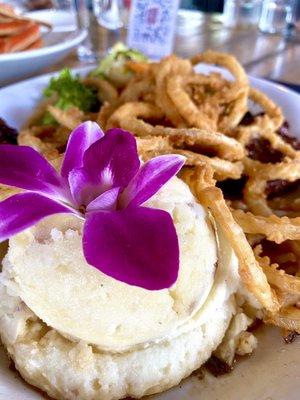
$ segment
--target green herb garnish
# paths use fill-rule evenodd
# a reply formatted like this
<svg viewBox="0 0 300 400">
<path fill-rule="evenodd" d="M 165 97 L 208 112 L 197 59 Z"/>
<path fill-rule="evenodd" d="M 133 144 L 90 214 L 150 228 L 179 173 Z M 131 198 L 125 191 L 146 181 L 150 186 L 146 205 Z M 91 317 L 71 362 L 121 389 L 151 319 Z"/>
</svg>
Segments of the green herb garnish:
<svg viewBox="0 0 300 400">
<path fill-rule="evenodd" d="M 73 76 L 68 68 L 64 68 L 57 77 L 51 78 L 50 82 L 44 91 L 44 96 L 47 97 L 55 96 L 56 100 L 54 106 L 66 111 L 69 107 L 76 107 L 84 112 L 93 111 L 99 106 L 99 101 L 95 92 L 90 88 L 84 85 L 80 80 L 79 75 Z M 56 123 L 55 119 L 47 112 L 42 119 L 42 123 L 46 125 Z"/>
<path fill-rule="evenodd" d="M 89 74 L 92 76 L 111 80 L 114 83 L 118 86 L 118 83 L 120 83 L 124 80 L 132 75 L 131 71 L 126 67 L 126 61 L 148 61 L 148 58 L 144 54 L 137 50 L 131 49 L 121 43 L 117 43 L 111 50 L 107 56 L 101 60 L 99 66 Z"/>
</svg>

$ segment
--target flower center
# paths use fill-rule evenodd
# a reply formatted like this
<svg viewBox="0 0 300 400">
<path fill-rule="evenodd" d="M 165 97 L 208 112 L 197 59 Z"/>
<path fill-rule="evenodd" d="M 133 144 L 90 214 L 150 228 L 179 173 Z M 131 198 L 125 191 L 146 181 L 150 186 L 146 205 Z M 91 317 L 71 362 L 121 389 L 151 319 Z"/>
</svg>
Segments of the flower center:
<svg viewBox="0 0 300 400">
<path fill-rule="evenodd" d="M 82 204 L 83 205 L 80 205 L 79 209 L 78 209 L 80 213 L 82 213 L 84 216 L 86 212 L 86 205 Z"/>
<path fill-rule="evenodd" d="M 101 186 L 101 191 L 102 193 L 108 190 L 112 187 L 113 183 L 113 178 L 112 171 L 108 165 L 101 173 L 101 179 L 102 183 Z"/>
</svg>

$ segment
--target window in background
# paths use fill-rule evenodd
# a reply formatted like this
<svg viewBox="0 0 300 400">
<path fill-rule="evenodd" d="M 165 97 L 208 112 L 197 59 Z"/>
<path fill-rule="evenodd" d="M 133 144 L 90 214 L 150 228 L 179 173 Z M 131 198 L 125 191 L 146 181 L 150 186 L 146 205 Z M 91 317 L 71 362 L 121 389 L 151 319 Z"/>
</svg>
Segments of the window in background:
<svg viewBox="0 0 300 400">
<path fill-rule="evenodd" d="M 190 9 L 194 9 L 205 12 L 215 12 L 222 13 L 223 11 L 223 5 L 224 1 L 222 0 L 182 0 L 181 4 L 181 8 Z"/>
</svg>

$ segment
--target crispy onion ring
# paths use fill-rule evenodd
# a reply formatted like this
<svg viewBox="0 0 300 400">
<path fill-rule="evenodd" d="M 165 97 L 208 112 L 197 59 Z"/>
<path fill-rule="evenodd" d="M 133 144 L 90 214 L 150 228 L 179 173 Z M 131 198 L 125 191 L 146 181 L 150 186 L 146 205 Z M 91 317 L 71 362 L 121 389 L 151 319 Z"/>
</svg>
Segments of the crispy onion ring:
<svg viewBox="0 0 300 400">
<path fill-rule="evenodd" d="M 273 126 L 270 120 L 267 116 L 263 115 L 260 115 L 253 118 L 253 122 L 244 126 L 242 123 L 230 132 L 231 135 L 236 137 L 238 136 L 242 137 L 240 139 L 245 145 L 248 141 L 250 137 L 251 139 L 251 135 L 258 135 L 270 129 L 273 133 Z"/>
<path fill-rule="evenodd" d="M 223 160 L 217 157 L 210 158 L 206 156 L 188 151 L 173 148 L 169 153 L 176 154 L 180 154 L 186 157 L 185 165 L 188 167 L 194 167 L 200 163 L 205 163 L 210 166 L 214 172 L 214 176 L 218 181 L 222 181 L 228 179 L 238 179 L 242 176 L 243 166 L 239 161 L 234 163 L 229 161 Z M 166 150 L 162 151 L 151 151 L 144 153 L 144 156 L 142 157 L 145 161 L 157 156 L 160 155 L 166 154 Z"/>
<path fill-rule="evenodd" d="M 252 101 L 259 105 L 264 111 L 266 113 L 263 117 L 264 118 L 268 118 L 272 125 L 273 130 L 276 130 L 280 128 L 284 121 L 283 115 L 280 107 L 275 104 L 270 98 L 260 91 L 256 89 L 252 88 L 250 88 L 249 97 Z M 256 116 L 256 121 L 262 118 L 262 117 L 258 116 L 257 118 Z"/>
<path fill-rule="evenodd" d="M 277 197 L 270 201 L 271 208 L 275 210 L 280 210 L 291 211 L 296 213 L 300 213 L 300 198 L 293 198 L 295 199 Z"/>
<path fill-rule="evenodd" d="M 175 149 L 175 153 L 183 155 L 187 157 L 186 166 L 194 166 L 205 163 L 213 169 L 215 178 L 220 181 L 228 179 L 238 179 L 241 177 L 243 170 L 243 164 L 240 162 L 232 162 L 216 157 L 209 157 L 189 151 Z"/>
<path fill-rule="evenodd" d="M 78 109 L 74 107 L 72 107 L 65 111 L 60 109 L 57 107 L 50 105 L 47 108 L 47 110 L 59 124 L 71 130 L 75 129 L 82 121 L 83 113 Z"/>
<path fill-rule="evenodd" d="M 154 105 L 149 103 L 139 102 L 131 102 L 120 106 L 111 116 L 108 121 L 106 127 L 108 128 L 119 127 L 123 129 L 131 131 L 134 134 L 138 136 L 151 136 L 154 128 L 151 124 L 145 122 L 140 118 L 149 119 L 160 119 L 164 117 L 163 112 L 159 108 Z"/>
<path fill-rule="evenodd" d="M 195 65 L 202 62 L 210 64 L 214 64 L 228 69 L 238 83 L 242 85 L 248 85 L 249 81 L 244 69 L 236 59 L 236 58 L 229 54 L 217 52 L 215 51 L 209 50 L 202 53 L 196 54 L 191 60 L 191 64 Z"/>
<path fill-rule="evenodd" d="M 150 137 L 137 138 L 137 143 L 138 151 L 144 161 L 146 161 L 152 158 L 160 155 L 173 153 L 174 154 L 180 154 L 186 157 L 185 166 L 194 166 L 200 163 L 206 163 L 212 167 L 214 171 L 214 175 L 217 180 L 234 179 L 238 179 L 241 177 L 243 170 L 243 164 L 240 162 L 230 162 L 217 157 L 213 157 L 211 158 L 194 152 L 173 147 L 168 137 Z"/>
<path fill-rule="evenodd" d="M 296 294 L 288 293 L 290 292 L 283 291 L 278 288 L 274 286 L 275 288 L 276 293 L 280 306 L 281 309 L 292 306 L 295 306 L 300 300 L 300 295 Z"/>
<path fill-rule="evenodd" d="M 261 234 L 265 235 L 268 240 L 273 241 L 278 244 L 279 244 L 286 240 L 300 240 L 300 217 L 293 218 L 283 217 L 279 217 L 275 215 L 271 215 L 267 217 L 260 216 L 256 216 L 249 212 L 245 212 L 241 210 L 232 210 L 233 215 L 238 224 L 240 225 L 245 233 L 252 234 Z"/>
<path fill-rule="evenodd" d="M 156 137 L 150 136 L 146 137 L 138 137 L 136 138 L 137 146 L 139 154 L 143 157 L 144 154 L 151 152 L 164 153 L 168 153 L 174 150 L 168 138 L 159 136 Z"/>
<path fill-rule="evenodd" d="M 160 119 L 164 116 L 161 110 L 152 104 L 139 102 L 127 103 L 119 107 L 112 115 L 109 119 L 106 128 L 117 127 L 130 131 L 137 136 L 164 136 L 169 137 L 170 142 L 176 147 L 189 146 L 200 146 L 204 149 L 212 150 L 220 157 L 231 161 L 240 160 L 244 155 L 244 148 L 234 139 L 217 132 L 207 131 L 198 129 L 170 128 L 158 125 L 154 126 L 142 120 L 141 118 L 149 119 L 153 118 Z"/>
<path fill-rule="evenodd" d="M 263 128 L 259 128 L 255 126 L 250 126 L 240 127 L 234 132 L 236 132 L 235 136 L 239 142 L 246 146 L 254 139 L 259 138 L 263 138 L 269 141 L 272 148 L 278 150 L 286 156 L 292 158 L 300 157 L 299 156 L 298 152 L 289 144 L 284 141 L 277 133 L 273 131 L 269 124 Z"/>
<path fill-rule="evenodd" d="M 249 83 L 248 78 L 243 68 L 234 57 L 228 54 L 209 50 L 193 57 L 191 61 L 193 65 L 197 64 L 202 62 L 210 64 L 214 64 L 228 69 L 230 73 L 234 76 L 236 85 L 240 90 L 240 94 L 232 104 L 230 112 L 229 110 L 226 116 L 221 123 L 219 127 L 222 130 L 229 130 L 235 128 L 239 123 L 242 119 L 247 110 L 247 104 L 249 89 Z"/>
<path fill-rule="evenodd" d="M 184 75 L 172 74 L 166 78 L 166 86 L 167 92 L 170 98 L 177 108 L 178 112 L 187 123 L 189 127 L 194 127 L 202 129 L 217 130 L 217 119 L 213 120 L 210 118 L 199 108 L 196 105 L 184 89 L 186 78 Z"/>
<path fill-rule="evenodd" d="M 171 121 L 174 127 L 185 127 L 186 125 L 183 119 L 178 112 L 178 111 L 168 94 L 166 88 L 166 80 L 167 76 L 171 73 L 176 74 L 181 74 L 186 75 L 191 72 L 192 66 L 188 60 L 183 60 L 178 58 L 174 56 L 169 56 L 160 63 L 160 67 L 157 71 L 155 78 L 156 83 L 155 98 L 155 103 L 160 109 L 165 111 L 167 119 Z"/>
<path fill-rule="evenodd" d="M 260 255 L 262 251 L 262 245 L 257 245 L 254 250 L 255 257 L 259 263 L 267 277 L 269 283 L 279 289 L 284 293 L 289 293 L 293 295 L 300 295 L 300 278 L 288 274 L 283 270 L 278 269 L 278 264 L 271 264 L 269 257 L 266 256 L 262 257 Z"/>
<path fill-rule="evenodd" d="M 245 201 L 248 206 L 250 211 L 257 215 L 268 216 L 274 214 L 268 205 L 265 191 L 268 180 L 286 180 L 290 182 L 293 182 L 300 178 L 300 159 L 298 158 L 291 160 L 284 160 L 283 162 L 275 164 L 264 164 L 257 161 L 246 158 L 243 161 L 245 169 L 245 172 L 249 177 L 244 190 L 244 195 Z"/>
<path fill-rule="evenodd" d="M 26 129 L 21 131 L 18 137 L 18 143 L 19 145 L 30 146 L 32 147 L 37 151 L 44 155 L 47 159 L 51 159 L 57 157 L 59 153 L 58 152 L 56 144 L 48 142 L 39 138 L 38 136 L 35 136 L 34 131 L 31 129 Z"/>
<path fill-rule="evenodd" d="M 230 130 L 240 121 L 231 121 L 232 114 L 236 114 L 240 107 L 238 100 L 240 96 L 244 96 L 244 88 L 234 83 L 227 81 L 220 74 L 212 73 L 208 75 L 197 74 L 186 76 L 175 74 L 170 74 L 167 79 L 167 90 L 169 95 L 182 117 L 186 120 L 190 127 L 195 127 L 213 130 Z M 191 85 L 195 89 L 202 89 L 201 100 L 194 102 L 186 90 L 186 85 Z M 206 88 L 208 85 L 208 94 Z M 214 93 L 210 93 L 212 89 Z"/>
<path fill-rule="evenodd" d="M 111 103 L 113 103 L 117 101 L 118 97 L 118 92 L 117 90 L 111 83 L 104 79 L 102 79 L 95 77 L 90 77 L 82 79 L 82 83 L 87 86 L 95 87 L 98 91 L 98 97 L 101 102 L 103 102 L 107 101 Z"/>
<path fill-rule="evenodd" d="M 150 75 L 142 78 L 138 76 L 139 77 L 133 77 L 122 92 L 120 96 L 120 102 L 122 103 L 139 101 L 140 100 L 146 101 L 155 97 L 151 94 L 155 91 L 155 84 L 153 79 Z"/>
<path fill-rule="evenodd" d="M 207 166 L 198 166 L 195 170 L 194 174 L 191 180 L 194 192 L 200 203 L 209 209 L 215 219 L 221 226 L 239 261 L 239 273 L 243 282 L 246 287 L 262 305 L 267 310 L 272 313 L 278 311 L 279 305 L 275 295 L 269 285 L 261 267 L 255 258 L 254 254 L 241 228 L 235 221 L 225 201 L 221 190 L 212 185 L 212 173 Z"/>
<path fill-rule="evenodd" d="M 229 132 L 238 125 L 241 120 L 246 112 L 248 106 L 244 105 L 244 104 L 247 97 L 247 88 L 245 88 L 242 93 L 237 96 L 235 100 L 231 103 L 227 110 L 225 115 L 221 118 L 221 120 L 219 124 L 219 128 L 222 132 L 223 130 L 227 133 Z"/>
<path fill-rule="evenodd" d="M 208 99 L 223 105 L 235 99 L 237 95 L 241 94 L 241 88 L 235 85 L 234 82 L 231 82 L 225 79 L 220 73 L 212 72 L 207 75 L 205 74 L 199 74 L 194 72 L 185 78 L 185 87 L 188 89 L 194 88 L 196 96 L 198 91 L 202 96 L 202 101 L 204 96 L 208 98 Z M 199 99 L 196 99 L 196 104 L 200 105 Z M 206 89 L 208 85 L 209 93 Z"/>
<path fill-rule="evenodd" d="M 300 334 L 300 309 L 296 307 L 290 306 L 279 311 L 278 313 L 270 315 L 269 314 L 263 319 L 266 324 L 269 324 L 277 326 L 287 330 L 290 331 Z"/>
<path fill-rule="evenodd" d="M 188 129 L 180 128 L 172 128 L 156 126 L 151 133 L 154 135 L 165 135 L 169 137 L 171 142 L 180 147 L 185 146 L 193 147 L 194 146 L 200 146 L 205 152 L 206 150 L 215 152 L 216 155 L 227 160 L 234 161 L 242 159 L 244 154 L 244 149 L 235 139 L 227 137 L 221 133 L 217 132 L 203 130 L 192 128 Z"/>
<path fill-rule="evenodd" d="M 105 102 L 102 106 L 96 118 L 96 121 L 103 130 L 108 129 L 107 126 L 109 119 L 113 113 L 117 108 L 115 105 L 116 104 L 111 104 L 107 102 Z"/>
</svg>

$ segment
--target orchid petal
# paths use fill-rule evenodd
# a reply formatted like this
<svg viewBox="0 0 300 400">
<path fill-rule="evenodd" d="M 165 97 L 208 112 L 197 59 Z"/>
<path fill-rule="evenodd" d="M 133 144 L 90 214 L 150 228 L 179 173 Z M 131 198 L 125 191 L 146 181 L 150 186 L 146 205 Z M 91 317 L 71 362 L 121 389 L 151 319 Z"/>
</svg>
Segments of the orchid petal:
<svg viewBox="0 0 300 400">
<path fill-rule="evenodd" d="M 28 192 L 17 194 L 6 199 L 0 203 L 0 242 L 5 240 L 12 236 L 33 225 L 42 219 L 50 215 L 60 213 L 69 213 L 74 212 L 70 208 L 37 193 Z"/>
<path fill-rule="evenodd" d="M 117 196 L 119 195 L 121 188 L 115 188 L 104 191 L 103 193 L 99 195 L 99 186 L 94 184 L 89 175 L 84 168 L 78 168 L 71 171 L 69 175 L 69 183 L 70 189 L 74 202 L 78 208 L 82 206 L 86 206 L 88 210 L 94 210 L 99 208 L 102 209 L 115 209 L 115 206 L 113 206 L 117 201 Z M 90 207 L 88 206 L 92 203 L 94 204 Z M 105 196 L 106 192 L 108 194 Z M 105 206 L 106 202 L 108 204 Z M 98 199 L 98 202 L 95 201 Z"/>
<path fill-rule="evenodd" d="M 90 201 L 94 200 L 98 193 L 95 193 L 95 185 L 91 180 L 89 175 L 84 168 L 76 168 L 70 171 L 68 178 L 69 185 L 70 189 L 73 199 L 74 203 L 79 207 L 82 205 L 87 205 Z"/>
<path fill-rule="evenodd" d="M 62 176 L 67 179 L 70 171 L 75 168 L 81 167 L 84 153 L 92 144 L 103 137 L 104 133 L 96 123 L 91 121 L 89 121 L 81 124 L 72 132 L 69 138 L 61 171 Z"/>
<path fill-rule="evenodd" d="M 120 203 L 121 207 L 136 207 L 142 204 L 149 199 L 168 181 L 177 173 L 184 164 L 185 160 L 185 157 L 178 155 L 162 155 L 164 156 L 159 156 L 150 160 L 143 165 L 124 191 L 121 196 Z"/>
<path fill-rule="evenodd" d="M 126 131 L 119 129 L 112 129 L 107 131 L 104 137 L 91 145 L 84 155 L 83 162 L 83 167 L 87 172 L 99 190 L 99 194 L 104 191 L 114 187 L 119 187 L 124 188 L 138 171 L 140 163 L 137 151 L 136 141 L 133 135 Z"/>
<path fill-rule="evenodd" d="M 120 188 L 114 188 L 105 192 L 99 196 L 94 200 L 88 204 L 86 211 L 89 212 L 102 210 L 111 211 L 115 211 L 116 209 L 118 197 L 120 192 Z"/>
<path fill-rule="evenodd" d="M 54 195 L 63 191 L 60 177 L 50 163 L 35 150 L 28 146 L 19 146 L 4 144 L 0 146 L 0 183 L 11 186 L 43 193 L 50 195 Z"/>
<path fill-rule="evenodd" d="M 101 211 L 87 214 L 84 227 L 83 240 L 84 254 L 88 263 L 107 275 L 120 281 L 150 290 L 158 290 L 170 287 L 177 280 L 179 265 L 179 245 L 174 225 L 171 216 L 166 212 L 162 210 L 139 207 L 112 212 Z"/>
</svg>

